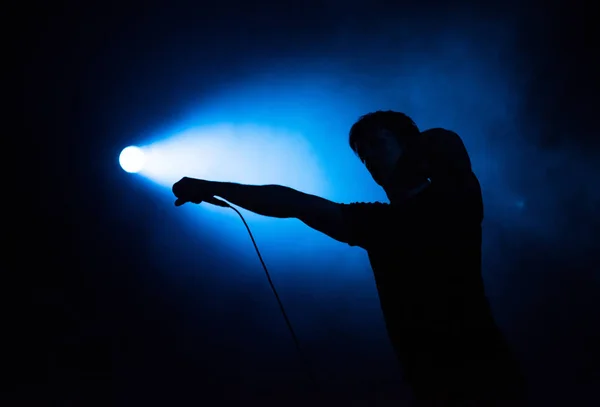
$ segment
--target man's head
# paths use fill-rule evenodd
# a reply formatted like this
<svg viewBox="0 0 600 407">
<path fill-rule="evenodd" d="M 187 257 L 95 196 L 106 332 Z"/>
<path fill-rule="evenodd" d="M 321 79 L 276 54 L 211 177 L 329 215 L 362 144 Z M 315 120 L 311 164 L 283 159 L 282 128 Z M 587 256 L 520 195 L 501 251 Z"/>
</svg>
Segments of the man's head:
<svg viewBox="0 0 600 407">
<path fill-rule="evenodd" d="M 413 144 L 415 139 L 420 136 L 420 131 L 412 119 L 403 113 L 391 111 L 377 111 L 363 116 L 352 126 L 349 135 L 349 144 L 352 149 L 365 165 L 375 181 L 381 186 L 385 188 L 391 180 L 400 158 L 404 156 Z"/>
</svg>

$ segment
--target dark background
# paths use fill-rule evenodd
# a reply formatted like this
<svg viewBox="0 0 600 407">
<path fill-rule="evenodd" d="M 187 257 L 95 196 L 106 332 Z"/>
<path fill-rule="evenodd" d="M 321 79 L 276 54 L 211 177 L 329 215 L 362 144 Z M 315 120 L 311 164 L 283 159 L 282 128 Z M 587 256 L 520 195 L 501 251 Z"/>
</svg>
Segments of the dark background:
<svg viewBox="0 0 600 407">
<path fill-rule="evenodd" d="M 11 170 L 9 177 L 17 178 L 15 196 L 27 213 L 8 215 L 18 251 L 10 249 L 8 269 L 25 293 L 7 307 L 10 322 L 7 370 L 11 379 L 8 405 L 212 405 L 264 403 L 316 402 L 282 321 L 276 333 L 246 340 L 258 323 L 238 310 L 252 308 L 253 295 L 264 297 L 263 302 L 275 302 L 260 275 L 254 282 L 259 292 L 230 302 L 229 311 L 210 309 L 211 279 L 228 271 L 202 262 L 202 248 L 175 259 L 168 258 L 168 246 L 160 263 L 146 241 L 131 236 L 152 232 L 149 219 L 165 219 L 161 210 L 147 202 L 147 192 L 121 176 L 105 160 L 128 143 L 129 135 L 178 117 L 183 104 L 229 80 L 262 59 L 312 52 L 327 54 L 327 38 L 348 38 L 334 55 L 356 56 L 373 45 L 366 39 L 382 24 L 411 24 L 410 36 L 429 36 L 442 21 L 463 16 L 458 25 L 492 17 L 509 22 L 517 36 L 513 44 L 516 65 L 526 79 L 519 88 L 524 127 L 536 128 L 525 141 L 536 151 L 556 151 L 560 159 L 540 167 L 532 157 L 529 166 L 523 165 L 531 151 L 515 152 L 519 165 L 510 178 L 525 191 L 561 185 L 545 198 L 555 203 L 552 215 L 543 219 L 552 225 L 550 238 L 519 235 L 519 228 L 504 229 L 500 215 L 491 220 L 489 226 L 498 237 L 498 264 L 511 271 L 493 290 L 505 292 L 498 305 L 513 312 L 501 322 L 514 340 L 531 382 L 536 405 L 597 406 L 600 380 L 599 335 L 598 178 L 598 65 L 597 18 L 591 2 L 544 3 L 419 2 L 400 4 L 380 1 L 226 2 L 160 5 L 125 1 L 117 3 L 32 4 L 20 18 L 18 42 L 23 109 L 19 135 L 28 162 L 26 171 Z M 353 363 L 349 354 L 326 361 L 328 374 L 319 376 L 327 398 L 358 405 L 400 405 L 407 397 L 399 376 L 386 357 L 378 374 L 344 374 Z M 314 336 L 305 343 L 313 359 L 353 344 Z M 167 279 L 161 269 L 197 270 L 201 276 L 185 285 Z M 161 232 L 181 236 L 176 222 Z M 362 62 L 365 70 L 379 62 L 377 58 Z M 369 342 L 365 339 L 361 352 L 369 355 Z M 19 153 L 6 151 L 7 158 L 18 158 Z M 351 369 L 362 370 L 358 361 Z M 18 292 L 8 285 L 9 295 Z M 367 369 L 378 370 L 376 362 Z"/>
</svg>

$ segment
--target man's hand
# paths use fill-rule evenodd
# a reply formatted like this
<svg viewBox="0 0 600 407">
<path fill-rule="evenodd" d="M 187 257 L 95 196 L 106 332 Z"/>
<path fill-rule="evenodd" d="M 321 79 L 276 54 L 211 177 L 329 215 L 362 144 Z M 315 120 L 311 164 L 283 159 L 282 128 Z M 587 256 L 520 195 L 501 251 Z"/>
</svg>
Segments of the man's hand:
<svg viewBox="0 0 600 407">
<path fill-rule="evenodd" d="M 186 177 L 185 177 L 173 185 L 172 190 L 177 199 L 175 202 L 175 206 L 180 206 L 188 202 L 199 204 L 204 201 L 211 202 L 214 198 L 214 188 L 211 188 L 212 182 L 204 180 Z"/>
</svg>

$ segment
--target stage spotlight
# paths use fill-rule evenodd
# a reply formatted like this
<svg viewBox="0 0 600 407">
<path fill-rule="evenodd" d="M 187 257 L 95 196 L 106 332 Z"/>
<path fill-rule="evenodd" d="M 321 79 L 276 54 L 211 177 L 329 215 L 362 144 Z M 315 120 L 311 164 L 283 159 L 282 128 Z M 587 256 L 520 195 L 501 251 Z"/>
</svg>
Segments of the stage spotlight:
<svg viewBox="0 0 600 407">
<path fill-rule="evenodd" d="M 130 146 L 123 149 L 119 157 L 119 162 L 124 171 L 131 173 L 137 173 L 143 168 L 145 160 L 144 153 L 139 147 Z"/>
</svg>

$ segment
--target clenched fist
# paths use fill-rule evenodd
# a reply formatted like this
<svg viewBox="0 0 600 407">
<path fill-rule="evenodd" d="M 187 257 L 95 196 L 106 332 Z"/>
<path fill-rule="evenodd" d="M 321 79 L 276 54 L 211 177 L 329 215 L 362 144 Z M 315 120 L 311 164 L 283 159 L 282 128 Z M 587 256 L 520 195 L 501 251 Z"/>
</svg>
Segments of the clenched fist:
<svg viewBox="0 0 600 407">
<path fill-rule="evenodd" d="M 176 198 L 175 205 L 180 206 L 188 202 L 199 204 L 204 201 L 211 201 L 214 196 L 214 192 L 211 187 L 213 182 L 194 178 L 185 177 L 173 185 L 172 190 Z"/>
</svg>

